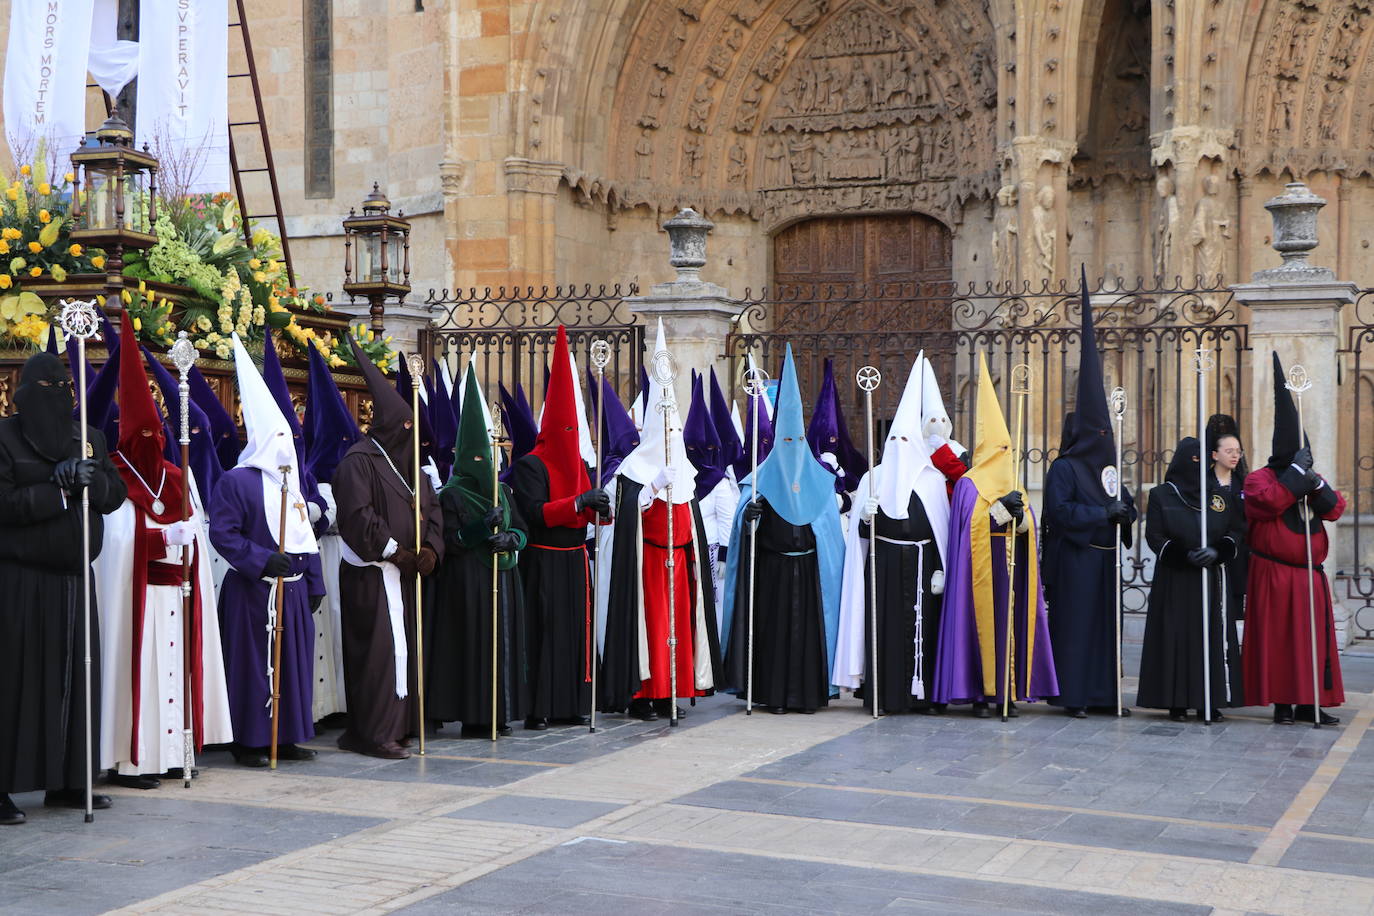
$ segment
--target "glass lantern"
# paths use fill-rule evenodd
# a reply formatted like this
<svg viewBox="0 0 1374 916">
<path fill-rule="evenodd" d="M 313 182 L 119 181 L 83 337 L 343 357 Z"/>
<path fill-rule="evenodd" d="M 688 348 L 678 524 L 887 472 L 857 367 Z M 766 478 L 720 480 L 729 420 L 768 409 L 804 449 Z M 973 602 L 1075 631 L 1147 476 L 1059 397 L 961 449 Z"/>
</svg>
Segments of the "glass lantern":
<svg viewBox="0 0 1374 916">
<path fill-rule="evenodd" d="M 132 148 L 132 132 L 115 111 L 96 133 L 96 143 L 85 142 L 71 157 L 75 176 L 72 239 L 90 247 L 104 248 L 112 254 L 151 247 L 157 241 L 154 229 L 156 218 L 156 174 L 159 161 L 146 149 L 139 151 Z"/>
<path fill-rule="evenodd" d="M 383 331 L 382 318 L 385 302 L 389 297 L 401 302 L 410 291 L 409 276 L 409 238 L 410 224 L 401 211 L 394 215 L 390 214 L 390 202 L 375 182 L 372 191 L 363 202 L 361 216 L 353 209 L 343 221 L 345 238 L 344 291 L 352 297 L 361 297 L 369 300 L 373 331 Z"/>
</svg>

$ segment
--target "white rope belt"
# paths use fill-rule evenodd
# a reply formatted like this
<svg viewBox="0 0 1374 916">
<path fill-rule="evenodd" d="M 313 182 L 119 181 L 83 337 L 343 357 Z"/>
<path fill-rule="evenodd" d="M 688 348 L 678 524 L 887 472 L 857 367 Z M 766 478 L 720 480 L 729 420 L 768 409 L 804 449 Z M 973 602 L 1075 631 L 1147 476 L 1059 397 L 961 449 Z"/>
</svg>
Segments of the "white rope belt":
<svg viewBox="0 0 1374 916">
<path fill-rule="evenodd" d="M 266 627 L 267 635 L 266 671 L 269 688 L 267 701 L 264 708 L 271 708 L 271 685 L 275 672 L 273 661 L 276 635 L 275 631 L 277 620 L 276 597 L 278 582 L 287 583 L 298 581 L 302 579 L 303 574 L 297 574 L 279 579 L 275 577 L 263 577 L 263 581 L 270 583 L 267 598 L 267 622 Z"/>
<path fill-rule="evenodd" d="M 381 571 L 392 637 L 395 674 L 394 689 L 397 697 L 403 699 L 408 695 L 408 655 L 407 640 L 404 628 L 404 604 L 399 567 L 388 561 L 372 562 L 362 560 L 341 537 L 342 559 L 353 567 L 374 567 Z"/>
</svg>

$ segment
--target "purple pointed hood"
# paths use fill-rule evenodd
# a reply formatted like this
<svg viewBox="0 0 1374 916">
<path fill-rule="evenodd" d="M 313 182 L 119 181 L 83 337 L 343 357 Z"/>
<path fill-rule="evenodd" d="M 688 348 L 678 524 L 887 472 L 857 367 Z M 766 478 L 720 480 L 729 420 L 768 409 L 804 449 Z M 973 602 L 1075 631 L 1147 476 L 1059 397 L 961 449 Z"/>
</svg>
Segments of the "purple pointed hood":
<svg viewBox="0 0 1374 916">
<path fill-rule="evenodd" d="M 689 459 L 696 469 L 696 495 L 698 500 L 704 499 L 726 475 L 726 466 L 722 456 L 721 444 L 708 407 L 701 375 L 693 372 L 691 400 L 683 429 L 684 446 Z"/>
<path fill-rule="evenodd" d="M 442 480 L 447 480 L 451 472 L 458 420 L 456 411 L 448 389 L 442 380 L 443 369 L 437 360 L 432 360 L 432 374 L 426 377 L 425 383 L 428 394 L 428 411 L 430 426 L 434 433 L 436 460 Z"/>
<path fill-rule="evenodd" d="M 235 468 L 242 446 L 237 424 L 198 367 L 192 367 L 189 374 L 190 389 L 192 401 L 201 408 L 210 423 L 210 434 L 222 469 Z"/>
<path fill-rule="evenodd" d="M 602 481 L 608 481 L 613 477 L 622 460 L 639 446 L 640 435 L 631 417 L 619 398 L 609 378 L 603 377 L 600 396 L 604 404 L 602 422 Z"/>
<path fill-rule="evenodd" d="M 305 447 L 303 431 L 291 397 L 289 389 L 275 345 L 270 327 L 264 342 L 264 354 L 262 370 L 263 379 L 291 429 L 297 458 L 297 467 L 303 490 L 303 494 L 308 500 L 315 501 L 320 499 L 317 482 L 305 469 Z"/>
<path fill-rule="evenodd" d="M 811 421 L 807 428 L 807 439 L 815 456 L 819 459 L 823 453 L 828 452 L 834 455 L 839 465 L 836 486 L 837 492 L 852 492 L 857 488 L 860 478 L 869 469 L 865 456 L 855 448 L 850 438 L 841 407 L 833 370 L 833 359 L 826 358 L 823 380 Z"/>
<path fill-rule="evenodd" d="M 709 371 L 711 389 L 710 394 L 709 411 L 721 448 L 721 459 L 724 467 L 733 468 L 746 457 L 743 445 L 732 420 L 730 405 L 726 399 L 713 367 Z"/>
<path fill-rule="evenodd" d="M 437 468 L 439 463 L 435 458 L 435 436 L 426 407 L 422 400 L 419 416 L 421 464 L 434 460 Z M 395 386 L 408 408 L 413 404 L 412 392 L 414 383 L 409 371 L 407 358 L 398 354 L 397 361 L 397 374 Z M 441 480 L 447 479 L 441 475 Z"/>
<path fill-rule="evenodd" d="M 188 404 L 188 419 L 190 428 L 189 461 L 202 503 L 207 508 L 223 471 L 214 447 L 209 419 L 203 410 L 191 398 Z M 165 456 L 170 463 L 180 467 L 180 395 L 179 380 L 144 346 L 143 350 L 149 370 L 162 392 L 167 409 L 164 416 Z"/>
<path fill-rule="evenodd" d="M 317 482 L 330 483 L 337 466 L 350 447 L 362 438 L 362 433 L 348 409 L 322 354 L 312 345 L 308 353 L 309 365 L 307 400 L 303 429 L 305 458 L 303 466 L 307 474 Z"/>
<path fill-rule="evenodd" d="M 538 437 L 538 426 L 522 386 L 517 381 L 513 396 L 505 387 L 503 383 L 499 385 L 502 417 L 506 433 L 512 442 L 511 461 L 512 465 L 534 448 Z"/>
<path fill-rule="evenodd" d="M 742 458 L 735 466 L 736 479 L 741 482 L 752 473 L 752 454 L 755 426 L 758 430 L 758 462 L 761 466 L 773 448 L 774 430 L 768 408 L 762 402 L 768 397 L 766 392 L 758 396 L 749 398 L 744 419 L 744 437 Z"/>
<path fill-rule="evenodd" d="M 119 413 L 115 397 L 118 385 L 118 362 L 117 355 L 120 343 L 119 335 L 102 310 L 100 314 L 102 323 L 101 335 L 107 351 L 106 361 L 99 371 L 93 371 L 88 360 L 86 374 L 87 392 L 75 392 L 76 398 L 87 397 L 88 413 L 87 420 L 88 426 L 102 430 L 110 449 L 118 442 L 118 421 Z M 76 381 L 79 352 L 76 339 L 69 335 L 66 344 L 69 364 L 74 382 Z M 79 403 L 74 412 L 74 416 L 79 416 Z"/>
<path fill-rule="evenodd" d="M 56 356 L 59 355 L 59 350 L 57 338 L 57 325 L 55 321 L 54 323 L 50 325 L 46 344 L 46 352 Z"/>
</svg>

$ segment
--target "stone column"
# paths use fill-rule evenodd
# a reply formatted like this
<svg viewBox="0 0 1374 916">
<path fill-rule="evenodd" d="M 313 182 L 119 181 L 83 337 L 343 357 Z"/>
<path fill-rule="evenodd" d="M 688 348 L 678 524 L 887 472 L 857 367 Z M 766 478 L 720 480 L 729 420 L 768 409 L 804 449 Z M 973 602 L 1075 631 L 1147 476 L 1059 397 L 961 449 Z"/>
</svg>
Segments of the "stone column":
<svg viewBox="0 0 1374 916">
<path fill-rule="evenodd" d="M 730 297 L 727 289 L 700 278 L 700 272 L 706 263 L 706 236 L 715 225 L 690 208 L 684 208 L 662 225 L 670 241 L 670 263 L 677 271 L 675 280 L 654 285 L 647 295 L 627 298 L 626 305 L 645 320 L 647 348 L 653 349 L 658 319 L 662 318 L 668 348 L 676 359 L 679 369 L 676 386 L 677 397 L 684 418 L 691 393 L 689 368 L 704 372 L 714 367 L 724 386 L 730 385 L 725 343 L 734 319 L 742 308 L 740 301 Z"/>
<path fill-rule="evenodd" d="M 1306 369 L 1313 386 L 1302 397 L 1303 422 L 1321 473 L 1338 486 L 1340 401 L 1337 385 L 1337 352 L 1340 346 L 1341 308 L 1355 301 L 1359 288 L 1353 283 L 1339 281 L 1332 270 L 1310 264 L 1307 256 L 1317 245 L 1317 213 L 1327 202 L 1313 194 L 1302 182 L 1290 182 L 1283 193 L 1264 204 L 1274 220 L 1273 246 L 1284 258 L 1280 266 L 1255 272 L 1251 283 L 1231 287 L 1237 300 L 1251 308 L 1249 339 L 1252 352 L 1249 427 L 1246 443 L 1253 467 L 1262 464 L 1270 451 L 1273 422 L 1273 384 L 1271 351 L 1277 351 L 1286 371 L 1298 363 Z M 1332 539 L 1328 572 L 1332 575 L 1342 564 L 1340 526 L 1327 526 Z M 1336 604 L 1337 637 L 1344 645 L 1349 611 Z"/>
</svg>

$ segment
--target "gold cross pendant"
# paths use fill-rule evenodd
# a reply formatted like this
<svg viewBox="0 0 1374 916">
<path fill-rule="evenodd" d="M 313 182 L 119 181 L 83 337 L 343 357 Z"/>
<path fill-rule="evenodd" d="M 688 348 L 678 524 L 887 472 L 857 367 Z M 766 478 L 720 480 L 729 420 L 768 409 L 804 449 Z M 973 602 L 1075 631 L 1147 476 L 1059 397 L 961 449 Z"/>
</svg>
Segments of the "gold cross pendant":
<svg viewBox="0 0 1374 916">
<path fill-rule="evenodd" d="M 292 505 L 299 513 L 302 521 L 306 521 L 307 517 L 305 503 L 301 502 L 297 502 Z"/>
</svg>

